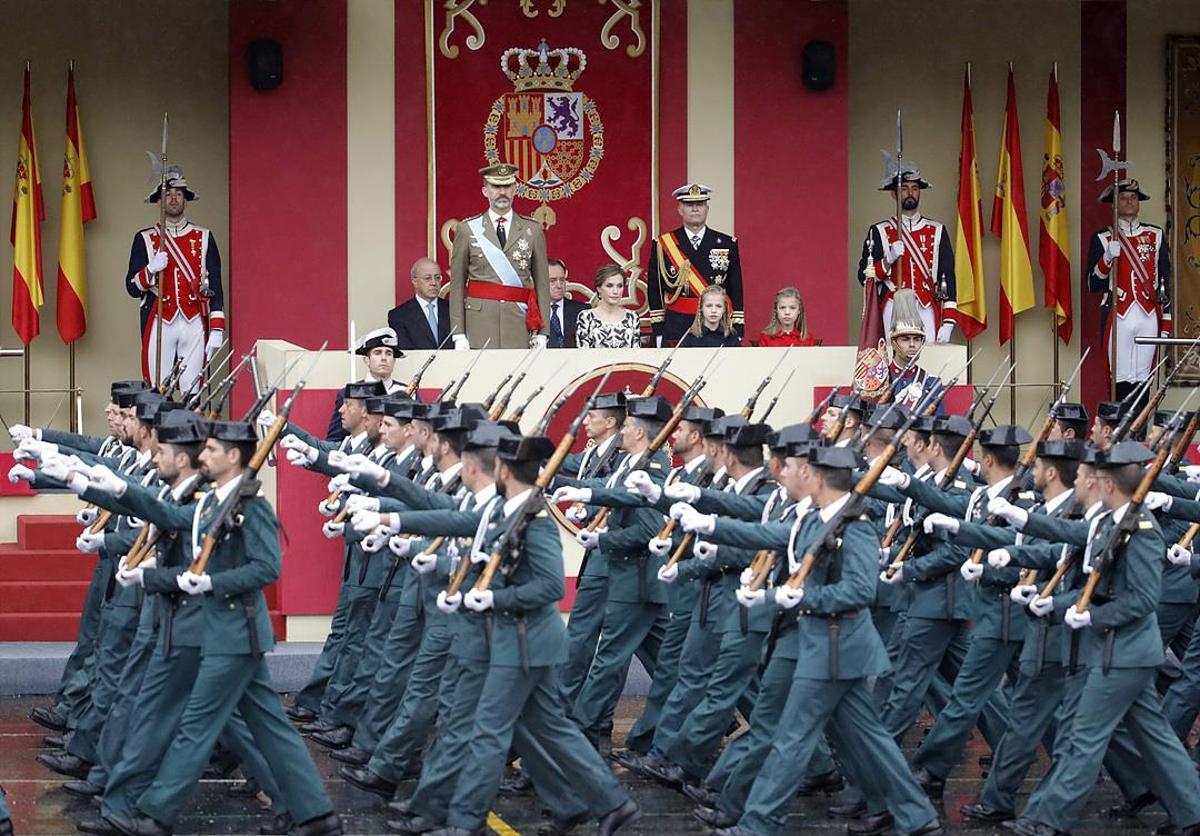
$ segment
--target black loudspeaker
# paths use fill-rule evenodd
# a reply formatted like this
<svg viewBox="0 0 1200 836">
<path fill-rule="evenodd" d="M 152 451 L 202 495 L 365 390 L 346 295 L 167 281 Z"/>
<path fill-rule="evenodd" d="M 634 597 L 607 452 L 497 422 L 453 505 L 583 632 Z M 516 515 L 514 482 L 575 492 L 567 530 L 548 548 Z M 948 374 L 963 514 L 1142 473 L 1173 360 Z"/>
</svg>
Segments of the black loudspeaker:
<svg viewBox="0 0 1200 836">
<path fill-rule="evenodd" d="M 247 68 L 250 85 L 256 90 L 265 91 L 277 88 L 283 82 L 283 54 L 281 45 L 273 39 L 260 39 L 250 42 L 247 52 Z"/>
<path fill-rule="evenodd" d="M 827 41 L 810 41 L 803 47 L 802 58 L 802 82 L 808 89 L 816 91 L 823 91 L 832 87 L 836 79 L 836 50 L 834 45 Z"/>
</svg>

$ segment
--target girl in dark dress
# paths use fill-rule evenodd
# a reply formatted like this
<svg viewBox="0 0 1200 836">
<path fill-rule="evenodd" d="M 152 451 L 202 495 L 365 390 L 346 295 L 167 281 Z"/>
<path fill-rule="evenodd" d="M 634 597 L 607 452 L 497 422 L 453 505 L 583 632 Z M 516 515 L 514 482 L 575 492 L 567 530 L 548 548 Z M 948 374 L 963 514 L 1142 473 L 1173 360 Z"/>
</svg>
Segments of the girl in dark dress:
<svg viewBox="0 0 1200 836">
<path fill-rule="evenodd" d="M 736 347 L 741 345 L 741 341 L 734 331 L 731 323 L 730 304 L 725 290 L 719 285 L 711 285 L 702 292 L 693 324 L 678 343 L 679 347 Z"/>
</svg>

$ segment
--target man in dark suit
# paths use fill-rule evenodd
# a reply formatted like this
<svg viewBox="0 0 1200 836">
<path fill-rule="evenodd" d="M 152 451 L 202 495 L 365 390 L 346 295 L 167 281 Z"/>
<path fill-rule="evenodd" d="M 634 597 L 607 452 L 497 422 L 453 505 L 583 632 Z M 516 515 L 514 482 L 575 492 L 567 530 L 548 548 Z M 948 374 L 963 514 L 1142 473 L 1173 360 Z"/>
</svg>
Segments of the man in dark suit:
<svg viewBox="0 0 1200 836">
<path fill-rule="evenodd" d="M 568 273 L 565 263 L 560 259 L 555 258 L 548 261 L 550 310 L 551 321 L 548 328 L 549 337 L 548 348 L 576 348 L 576 319 L 579 313 L 589 306 L 585 303 L 579 302 L 566 297 L 566 288 Z"/>
<path fill-rule="evenodd" d="M 442 276 L 440 268 L 436 261 L 424 256 L 415 262 L 410 273 L 415 293 L 413 297 L 388 312 L 388 325 L 396 332 L 398 349 L 431 350 L 443 344 L 457 323 L 451 323 L 450 310 L 447 300 L 438 297 Z"/>
</svg>

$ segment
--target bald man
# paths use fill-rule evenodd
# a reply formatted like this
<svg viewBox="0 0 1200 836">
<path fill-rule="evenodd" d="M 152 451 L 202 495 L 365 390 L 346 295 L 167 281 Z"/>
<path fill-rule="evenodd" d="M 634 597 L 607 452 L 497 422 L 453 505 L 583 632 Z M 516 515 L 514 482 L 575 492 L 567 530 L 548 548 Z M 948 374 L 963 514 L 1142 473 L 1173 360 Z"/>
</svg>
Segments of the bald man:
<svg viewBox="0 0 1200 836">
<path fill-rule="evenodd" d="M 421 257 L 413 265 L 410 272 L 414 293 L 413 297 L 388 312 L 388 324 L 396 332 L 399 350 L 428 350 L 437 348 L 460 323 L 451 323 L 450 310 L 447 300 L 438 296 L 442 281 L 442 271 L 437 262 L 427 257 Z M 456 342 L 465 342 L 465 338 Z"/>
</svg>

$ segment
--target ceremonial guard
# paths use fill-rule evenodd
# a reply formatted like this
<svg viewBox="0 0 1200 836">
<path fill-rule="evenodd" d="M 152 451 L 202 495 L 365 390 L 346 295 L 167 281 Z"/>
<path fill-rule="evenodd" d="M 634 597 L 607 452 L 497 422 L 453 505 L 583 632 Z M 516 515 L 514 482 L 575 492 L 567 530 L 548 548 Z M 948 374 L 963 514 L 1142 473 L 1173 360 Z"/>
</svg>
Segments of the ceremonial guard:
<svg viewBox="0 0 1200 836">
<path fill-rule="evenodd" d="M 939 378 L 929 375 L 927 371 L 917 364 L 927 339 L 918 298 L 914 292 L 904 288 L 895 293 L 890 335 L 892 350 L 892 359 L 889 365 L 892 399 L 909 410 L 916 408 L 930 390 L 941 383 Z"/>
<path fill-rule="evenodd" d="M 883 331 L 891 333 L 894 308 L 894 297 L 898 290 L 909 288 L 917 295 L 919 313 L 927 342 L 947 343 L 952 335 L 956 316 L 955 261 L 948 232 L 942 223 L 922 216 L 919 211 L 920 191 L 931 187 L 915 167 L 906 165 L 899 175 L 893 170 L 882 182 L 879 190 L 895 194 L 899 180 L 900 223 L 893 217 L 874 224 L 867 231 L 857 273 L 859 282 L 865 286 L 868 277 L 874 278 L 883 299 Z"/>
<path fill-rule="evenodd" d="M 546 243 L 542 226 L 535 220 L 517 214 L 511 209 L 517 181 L 517 167 L 507 163 L 498 163 L 479 170 L 483 177 L 482 193 L 490 204 L 487 211 L 457 224 L 451 256 L 450 317 L 464 324 L 465 340 L 455 339 L 455 343 L 480 348 L 490 339 L 490 348 L 526 348 L 532 345 L 546 345 L 549 316 L 549 285 Z"/>
<path fill-rule="evenodd" d="M 721 285 L 728 295 L 732 325 L 740 338 L 744 327 L 743 284 L 738 245 L 735 237 L 712 229 L 706 225 L 712 188 L 698 183 L 689 183 L 678 188 L 672 193 L 678 202 L 678 210 L 684 225 L 658 237 L 651 246 L 647 279 L 648 315 L 653 330 L 663 346 L 674 346 L 693 325 L 703 291 L 711 285 Z"/>
<path fill-rule="evenodd" d="M 1106 329 L 1106 358 L 1115 357 L 1115 394 L 1119 401 L 1149 375 L 1154 364 L 1156 346 L 1135 344 L 1136 337 L 1170 336 L 1171 327 L 1171 276 L 1170 247 L 1162 228 L 1141 222 L 1138 217 L 1141 201 L 1149 200 L 1136 179 L 1126 179 L 1117 184 L 1116 237 L 1111 226 L 1094 233 L 1089 243 L 1087 269 L 1089 289 L 1103 294 L 1101 303 Z M 1112 204 L 1114 188 L 1111 184 L 1101 195 L 1100 202 Z M 1116 316 L 1113 320 L 1114 296 Z"/>
<path fill-rule="evenodd" d="M 194 224 L 185 217 L 186 204 L 197 199 L 179 166 L 168 166 L 162 187 L 157 188 L 145 199 L 149 204 L 161 201 L 167 236 L 156 226 L 140 230 L 133 239 L 125 285 L 129 295 L 140 300 L 140 319 L 143 378 L 154 385 L 179 359 L 184 363 L 178 386 L 181 392 L 190 392 L 196 384 L 204 363 L 224 343 L 226 326 L 223 299 L 221 258 L 212 230 Z M 162 303 L 162 325 L 161 344 L 163 371 L 158 370 L 158 303 Z"/>
<path fill-rule="evenodd" d="M 396 332 L 390 327 L 383 327 L 370 332 L 364 336 L 354 351 L 355 355 L 362 357 L 366 370 L 366 375 L 356 382 L 370 384 L 377 381 L 383 383 L 386 395 L 406 394 L 407 386 L 404 382 L 396 380 L 392 377 L 396 360 L 405 356 L 398 346 L 398 338 Z M 341 407 L 345 396 L 343 390 L 337 390 L 325 440 L 332 442 L 340 442 L 347 436 L 341 420 Z"/>
</svg>

